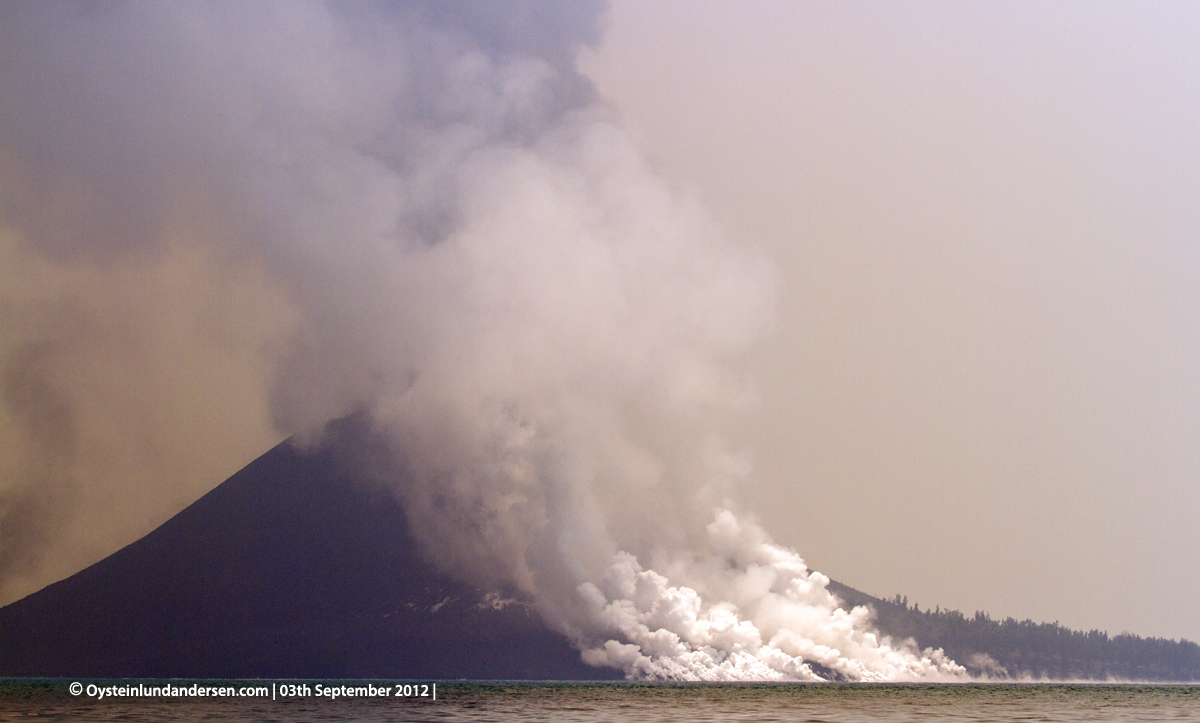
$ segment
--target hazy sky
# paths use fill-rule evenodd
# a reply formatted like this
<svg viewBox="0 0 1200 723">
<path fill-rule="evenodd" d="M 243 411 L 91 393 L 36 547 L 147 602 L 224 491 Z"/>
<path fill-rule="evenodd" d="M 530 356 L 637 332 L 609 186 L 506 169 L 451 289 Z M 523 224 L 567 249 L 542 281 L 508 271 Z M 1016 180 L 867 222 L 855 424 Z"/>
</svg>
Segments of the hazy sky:
<svg viewBox="0 0 1200 723">
<path fill-rule="evenodd" d="M 744 364 L 756 380 L 758 409 L 737 440 L 752 451 L 755 479 L 748 501 L 768 530 L 828 576 L 873 594 L 1074 626 L 1200 640 L 1200 106 L 1200 8 L 1191 4 L 758 2 L 615 2 L 603 41 L 579 61 L 675 191 L 700 201 L 729 240 L 772 258 L 782 287 L 770 334 Z M 329 33 L 319 6 L 252 6 L 226 5 L 190 24 L 166 12 L 129 11 L 111 36 L 82 22 L 79 39 L 50 32 L 59 51 L 0 27 L 0 93 L 0 235 L 0 605 L 84 567 L 144 534 L 279 440 L 288 389 L 313 419 L 381 383 L 372 372 L 409 349 L 403 319 L 422 315 L 421 283 L 394 295 L 383 246 L 352 246 L 389 223 L 390 233 L 440 233 L 458 200 L 443 195 L 443 165 L 485 189 L 512 239 L 524 239 L 522 187 L 460 163 L 472 134 L 391 136 L 402 162 L 381 171 L 364 151 L 414 98 L 450 99 L 411 112 L 478 115 L 486 138 L 488 119 L 510 112 L 516 128 L 549 122 L 499 102 L 512 96 L 544 111 L 538 90 L 557 64 L 505 64 L 507 30 L 472 27 L 501 61 L 463 66 L 427 59 L 420 32 L 399 44 L 367 22 L 345 37 Z M 757 292 L 727 315 L 701 278 L 730 257 L 699 233 L 696 249 L 633 265 L 644 305 L 685 320 L 709 308 L 728 337 L 740 314 L 757 321 Z M 661 204 L 672 224 L 633 226 L 667 234 L 672 255 L 690 228 L 708 232 L 695 206 L 665 197 L 630 156 L 596 177 L 644 180 L 603 186 L 619 209 Z M 606 300 L 606 277 L 554 290 L 554 259 L 531 249 L 548 271 L 494 268 L 541 292 Z M 563 304 L 539 296 L 573 335 L 588 336 L 587 304 Z M 409 191 L 405 152 L 434 170 L 412 182 L 397 232 L 390 193 Z M 181 53 L 158 42 L 160 26 L 197 42 Z M 584 102 L 587 90 L 566 84 L 562 107 Z M 563 38 L 587 36 L 563 11 Z M 684 310 L 677 286 L 709 305 Z M 647 349 L 672 332 L 648 323 Z M 363 339 L 346 330 L 365 315 Z M 550 217 L 564 204 L 533 205 Z"/>
<path fill-rule="evenodd" d="M 786 281 L 775 333 L 753 359 L 762 411 L 747 437 L 757 453 L 757 508 L 768 529 L 830 576 L 879 596 L 901 592 L 919 603 L 1117 631 L 1200 640 L 1200 242 L 1200 9 L 1192 3 L 816 3 L 764 2 L 615 2 L 604 43 L 582 65 L 639 135 L 653 161 L 681 188 L 698 194 L 732 238 L 771 249 Z"/>
</svg>

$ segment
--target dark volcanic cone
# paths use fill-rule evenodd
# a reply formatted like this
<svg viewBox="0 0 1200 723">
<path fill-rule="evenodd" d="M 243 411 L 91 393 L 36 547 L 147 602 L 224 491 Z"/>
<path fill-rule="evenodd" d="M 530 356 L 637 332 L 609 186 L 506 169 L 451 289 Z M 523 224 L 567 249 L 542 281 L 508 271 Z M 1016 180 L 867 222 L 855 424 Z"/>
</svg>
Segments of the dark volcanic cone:
<svg viewBox="0 0 1200 723">
<path fill-rule="evenodd" d="M 435 571 L 419 554 L 408 534 L 403 511 L 387 491 L 361 482 L 347 446 L 357 444 L 351 423 L 342 423 L 319 449 L 305 452 L 286 442 L 275 447 L 150 534 L 78 574 L 0 609 L 0 676 L 93 677 L 361 677 L 445 679 L 599 679 L 621 677 L 618 671 L 587 666 L 565 638 L 546 629 L 531 608 L 474 589 Z"/>
<path fill-rule="evenodd" d="M 355 417 L 331 424 L 321 446 L 305 452 L 284 441 L 150 534 L 87 569 L 0 610 L 0 677 L 228 677 L 468 679 L 620 679 L 620 670 L 587 666 L 566 638 L 547 629 L 529 606 L 469 586 L 436 571 L 422 556 L 407 532 L 404 512 L 388 489 L 372 480 L 370 435 Z M 1196 680 L 1200 671 L 1200 647 L 1192 642 L 1068 630 L 1062 626 L 908 607 L 907 600 L 882 600 L 832 581 L 829 588 L 847 604 L 873 607 L 880 630 L 899 639 L 914 637 L 922 644 L 942 648 L 977 674 L 1062 678 Z"/>
</svg>

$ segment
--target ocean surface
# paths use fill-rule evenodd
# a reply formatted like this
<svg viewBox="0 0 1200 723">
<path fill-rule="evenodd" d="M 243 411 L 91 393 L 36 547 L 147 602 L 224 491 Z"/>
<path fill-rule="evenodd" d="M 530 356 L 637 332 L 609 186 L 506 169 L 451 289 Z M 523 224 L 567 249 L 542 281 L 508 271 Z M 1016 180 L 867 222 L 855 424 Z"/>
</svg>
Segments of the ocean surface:
<svg viewBox="0 0 1200 723">
<path fill-rule="evenodd" d="M 0 721 L 564 721 L 795 721 L 799 722 L 918 721 L 1200 721 L 1200 685 L 1076 684 L 597 684 L 437 682 L 435 695 L 432 681 L 133 681 L 0 679 Z"/>
</svg>

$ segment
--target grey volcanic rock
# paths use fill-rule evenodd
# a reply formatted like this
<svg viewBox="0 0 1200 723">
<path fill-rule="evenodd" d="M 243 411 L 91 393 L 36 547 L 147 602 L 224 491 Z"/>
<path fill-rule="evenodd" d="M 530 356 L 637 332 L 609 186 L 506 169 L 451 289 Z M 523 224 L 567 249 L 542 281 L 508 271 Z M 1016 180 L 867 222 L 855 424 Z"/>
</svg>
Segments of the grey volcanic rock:
<svg viewBox="0 0 1200 723">
<path fill-rule="evenodd" d="M 402 509 L 386 490 L 363 482 L 359 462 L 363 435 L 355 435 L 353 420 L 335 424 L 322 447 L 307 453 L 284 441 L 147 536 L 75 575 L 0 609 L 0 676 L 77 677 L 369 677 L 416 679 L 609 679 L 621 677 L 617 670 L 587 666 L 564 637 L 548 630 L 529 607 L 473 588 L 437 572 L 422 558 L 408 534 Z"/>
</svg>

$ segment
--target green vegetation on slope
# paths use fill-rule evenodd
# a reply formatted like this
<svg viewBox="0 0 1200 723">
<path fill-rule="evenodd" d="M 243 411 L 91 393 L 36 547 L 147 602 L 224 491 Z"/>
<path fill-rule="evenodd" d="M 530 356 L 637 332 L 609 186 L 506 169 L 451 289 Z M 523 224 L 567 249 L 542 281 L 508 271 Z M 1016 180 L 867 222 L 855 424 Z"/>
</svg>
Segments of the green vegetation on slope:
<svg viewBox="0 0 1200 723">
<path fill-rule="evenodd" d="M 1039 623 L 1011 618 L 996 621 L 984 612 L 976 612 L 971 618 L 956 610 L 923 610 L 900 595 L 890 599 L 875 598 L 843 585 L 832 583 L 830 588 L 849 605 L 867 605 L 875 610 L 877 628 L 895 639 L 913 638 L 920 647 L 940 648 L 973 673 L 1002 678 L 1185 681 L 1200 681 L 1200 645 L 1190 641 L 1142 637 L 1126 633 L 1113 636 L 1099 629 L 1086 632 L 1069 629 L 1057 623 Z"/>
</svg>

